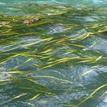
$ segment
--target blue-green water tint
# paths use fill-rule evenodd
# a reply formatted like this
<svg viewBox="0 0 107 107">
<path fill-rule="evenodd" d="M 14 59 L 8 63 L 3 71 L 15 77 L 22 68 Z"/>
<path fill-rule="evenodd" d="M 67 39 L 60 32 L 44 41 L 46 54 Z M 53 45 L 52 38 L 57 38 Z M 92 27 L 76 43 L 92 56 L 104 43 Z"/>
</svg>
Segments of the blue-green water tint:
<svg viewBox="0 0 107 107">
<path fill-rule="evenodd" d="M 90 6 L 99 7 L 99 6 L 103 7 L 107 5 L 106 0 L 78 0 L 80 1 L 76 0 L 0 0 L 0 11 L 1 15 L 3 13 L 10 15 L 20 15 L 16 12 L 20 11 L 14 6 L 18 4 L 19 5 L 27 3 L 32 3 L 47 4 L 57 4 L 62 5 L 60 4 L 64 5 L 63 4 L 67 5 L 80 6 L 85 6 L 83 5 L 87 6 L 92 5 Z"/>
<path fill-rule="evenodd" d="M 1 12 L 0 19 L 0 107 L 106 107 L 107 105 L 107 54 L 107 15 L 106 0 L 80 0 L 82 1 L 74 0 L 11 0 L 0 0 L 0 14 Z"/>
</svg>

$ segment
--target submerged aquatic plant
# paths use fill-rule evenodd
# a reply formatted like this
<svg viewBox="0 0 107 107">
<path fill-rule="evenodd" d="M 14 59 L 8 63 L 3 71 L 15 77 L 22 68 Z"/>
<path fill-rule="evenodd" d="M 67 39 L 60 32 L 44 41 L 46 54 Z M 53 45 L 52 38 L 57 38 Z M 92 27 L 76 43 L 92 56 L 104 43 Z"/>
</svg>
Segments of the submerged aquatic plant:
<svg viewBox="0 0 107 107">
<path fill-rule="evenodd" d="M 106 52 L 107 39 L 106 35 L 107 31 L 107 22 L 106 8 L 88 7 L 81 7 L 77 8 L 69 6 L 63 5 L 64 6 L 54 5 L 23 4 L 25 5 L 17 6 L 15 7 L 19 10 L 18 12 L 18 16 L 6 15 L 0 15 L 0 107 L 6 107 L 4 106 L 15 107 L 77 107 L 100 107 L 105 104 L 107 84 L 106 78 L 107 62 L 107 50 Z M 20 15 L 23 13 L 25 15 Z"/>
</svg>

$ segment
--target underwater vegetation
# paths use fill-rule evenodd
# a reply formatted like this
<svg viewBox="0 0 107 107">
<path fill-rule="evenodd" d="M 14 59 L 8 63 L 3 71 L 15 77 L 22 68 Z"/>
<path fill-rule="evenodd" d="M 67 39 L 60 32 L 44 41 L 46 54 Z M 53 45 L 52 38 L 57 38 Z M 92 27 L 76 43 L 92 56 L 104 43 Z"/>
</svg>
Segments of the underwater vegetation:
<svg viewBox="0 0 107 107">
<path fill-rule="evenodd" d="M 5 13 L 0 15 L 0 107 L 106 107 L 107 105 L 107 42 L 107 7 L 88 7 L 86 6 L 76 7 L 64 5 L 30 4 L 23 4 L 15 6 L 16 10 L 12 10 L 14 14 L 9 14 Z"/>
</svg>

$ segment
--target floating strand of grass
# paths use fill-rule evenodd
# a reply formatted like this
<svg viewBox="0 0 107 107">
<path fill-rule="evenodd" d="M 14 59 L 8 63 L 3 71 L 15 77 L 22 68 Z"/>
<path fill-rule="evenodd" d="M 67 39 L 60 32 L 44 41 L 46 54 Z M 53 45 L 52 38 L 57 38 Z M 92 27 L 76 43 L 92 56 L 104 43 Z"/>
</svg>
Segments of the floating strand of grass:
<svg viewBox="0 0 107 107">
<path fill-rule="evenodd" d="M 94 96 L 97 92 L 106 87 L 107 87 L 107 84 L 104 84 L 94 90 L 91 94 L 78 104 L 77 107 L 78 107 L 87 101 Z"/>
<path fill-rule="evenodd" d="M 27 95 L 27 93 L 23 93 L 19 95 L 14 97 L 14 98 L 11 99 L 2 103 L 0 103 L 0 106 L 3 106 L 16 100 L 18 100 L 22 97 Z"/>
<path fill-rule="evenodd" d="M 53 76 L 48 76 L 50 75 L 46 76 L 33 76 L 36 78 L 42 78 L 40 79 L 44 78 L 49 79 L 57 80 L 63 83 L 68 83 L 72 84 L 72 82 L 71 81 L 60 78 Z"/>
</svg>

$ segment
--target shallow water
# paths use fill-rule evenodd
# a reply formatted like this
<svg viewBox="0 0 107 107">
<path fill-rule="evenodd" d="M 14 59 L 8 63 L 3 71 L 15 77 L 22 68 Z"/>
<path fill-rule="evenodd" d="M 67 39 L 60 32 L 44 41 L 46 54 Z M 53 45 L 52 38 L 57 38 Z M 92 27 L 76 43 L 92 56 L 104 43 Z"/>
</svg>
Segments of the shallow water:
<svg viewBox="0 0 107 107">
<path fill-rule="evenodd" d="M 0 64 L 0 107 L 106 107 L 107 105 L 107 55 L 107 15 L 106 0 L 82 0 L 80 3 L 76 0 L 40 0 L 0 0 Z"/>
</svg>

